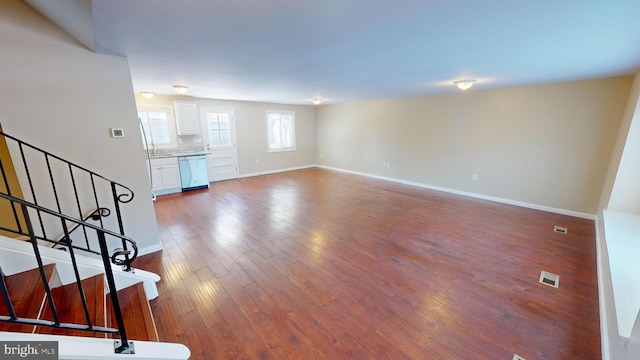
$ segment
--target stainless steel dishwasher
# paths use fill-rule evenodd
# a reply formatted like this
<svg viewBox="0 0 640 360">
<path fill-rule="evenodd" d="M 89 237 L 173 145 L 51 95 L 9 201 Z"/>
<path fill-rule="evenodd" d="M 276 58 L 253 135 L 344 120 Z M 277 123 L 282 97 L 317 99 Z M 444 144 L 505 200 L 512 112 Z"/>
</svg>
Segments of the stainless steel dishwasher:
<svg viewBox="0 0 640 360">
<path fill-rule="evenodd" d="M 182 191 L 194 190 L 197 189 L 208 188 L 209 184 L 207 170 L 206 155 L 194 155 L 192 156 L 180 156 L 178 157 L 181 180 Z"/>
</svg>

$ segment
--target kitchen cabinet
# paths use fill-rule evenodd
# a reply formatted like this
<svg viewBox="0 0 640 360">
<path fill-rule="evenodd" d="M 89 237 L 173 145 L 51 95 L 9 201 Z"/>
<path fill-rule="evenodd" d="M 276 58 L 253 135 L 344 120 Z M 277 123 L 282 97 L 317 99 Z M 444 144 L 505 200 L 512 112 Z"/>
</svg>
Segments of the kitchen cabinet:
<svg viewBox="0 0 640 360">
<path fill-rule="evenodd" d="M 200 127 L 200 123 L 197 103 L 193 102 L 178 101 L 174 101 L 174 105 L 176 117 L 177 135 L 201 135 Z"/>
<path fill-rule="evenodd" d="M 152 190 L 152 191 L 158 195 L 181 192 L 181 183 L 180 172 L 176 156 L 167 158 L 151 159 Z"/>
</svg>

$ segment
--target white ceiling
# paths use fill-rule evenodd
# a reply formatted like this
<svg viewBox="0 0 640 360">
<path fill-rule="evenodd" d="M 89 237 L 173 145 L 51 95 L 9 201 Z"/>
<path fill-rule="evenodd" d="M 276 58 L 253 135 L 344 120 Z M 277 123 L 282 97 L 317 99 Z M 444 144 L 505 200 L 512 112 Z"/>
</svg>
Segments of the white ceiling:
<svg viewBox="0 0 640 360">
<path fill-rule="evenodd" d="M 317 1 L 291 0 L 26 0 L 45 14 L 47 10 L 71 8 L 56 19 L 49 11 L 49 17 L 97 52 L 123 55 L 129 59 L 134 90 L 172 94 L 171 84 L 184 84 L 190 86 L 189 95 L 206 98 L 245 100 L 295 104 L 310 104 L 313 97 L 321 97 L 331 103 L 425 95 L 457 91 L 451 82 L 464 78 L 477 79 L 476 90 L 632 74 L 640 70 L 640 0 L 630 0 L 330 0 Z M 78 20 L 78 7 L 84 7 L 92 28 L 73 29 Z M 93 32 L 93 43 L 85 39 Z"/>
</svg>

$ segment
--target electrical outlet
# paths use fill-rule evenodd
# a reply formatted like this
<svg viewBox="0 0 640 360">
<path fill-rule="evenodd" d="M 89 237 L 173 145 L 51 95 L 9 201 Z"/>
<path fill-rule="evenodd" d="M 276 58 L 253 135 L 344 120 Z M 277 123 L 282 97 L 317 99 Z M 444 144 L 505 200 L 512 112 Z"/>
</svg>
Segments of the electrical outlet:
<svg viewBox="0 0 640 360">
<path fill-rule="evenodd" d="M 256 159 L 256 162 L 257 164 L 260 163 L 260 159 Z"/>
<path fill-rule="evenodd" d="M 477 174 L 473 174 L 472 176 L 472 180 L 475 181 L 477 181 L 478 178 Z"/>
</svg>

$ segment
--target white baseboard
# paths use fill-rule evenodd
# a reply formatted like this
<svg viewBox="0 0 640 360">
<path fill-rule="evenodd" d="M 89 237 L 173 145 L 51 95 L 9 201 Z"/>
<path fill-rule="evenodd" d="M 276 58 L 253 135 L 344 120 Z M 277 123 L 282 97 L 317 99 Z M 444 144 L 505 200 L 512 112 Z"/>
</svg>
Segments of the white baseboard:
<svg viewBox="0 0 640 360">
<path fill-rule="evenodd" d="M 306 165 L 304 166 L 294 167 L 281 169 L 271 170 L 259 172 L 243 174 L 238 176 L 239 180 L 240 178 L 244 178 L 260 176 L 285 172 L 301 170 L 315 167 L 318 165 Z"/>
<path fill-rule="evenodd" d="M 153 253 L 158 251 L 162 251 L 163 249 L 163 247 L 161 243 L 159 243 L 157 244 L 138 249 L 138 256 L 141 256 Z"/>
<path fill-rule="evenodd" d="M 607 305 L 607 300 L 605 296 L 604 281 L 604 277 L 602 267 L 603 263 L 602 256 L 602 252 L 606 245 L 603 242 L 603 238 L 600 233 L 601 229 L 600 219 L 596 219 L 595 223 L 596 231 L 597 270 L 599 305 L 600 322 L 601 344 L 602 360 L 610 360 L 610 350 L 608 322 Z"/>
<path fill-rule="evenodd" d="M 182 188 L 180 187 L 176 187 L 174 188 L 160 189 L 154 190 L 151 192 L 157 196 L 178 193 L 182 192 Z"/>
<path fill-rule="evenodd" d="M 325 169 L 367 177 L 382 180 L 433 190 L 480 199 L 517 206 L 527 208 L 565 215 L 593 220 L 596 220 L 596 215 L 551 207 L 508 199 L 474 193 L 420 183 L 393 178 L 376 175 L 320 165 L 315 165 L 316 167 Z"/>
</svg>

